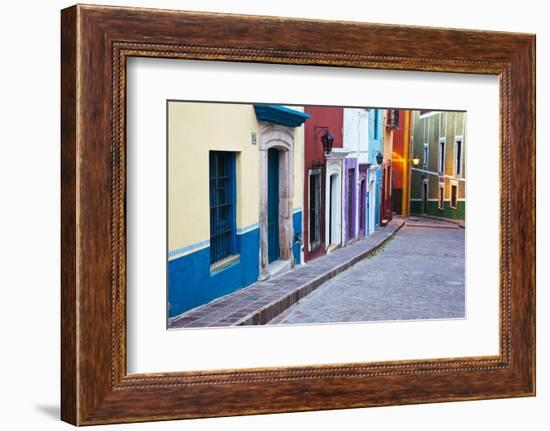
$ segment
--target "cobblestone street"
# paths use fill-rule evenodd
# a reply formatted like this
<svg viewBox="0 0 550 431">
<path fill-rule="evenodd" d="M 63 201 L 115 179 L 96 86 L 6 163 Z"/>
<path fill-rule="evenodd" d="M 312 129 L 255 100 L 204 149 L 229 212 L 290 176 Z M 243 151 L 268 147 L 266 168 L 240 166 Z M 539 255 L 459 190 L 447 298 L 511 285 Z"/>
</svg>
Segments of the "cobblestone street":
<svg viewBox="0 0 550 431">
<path fill-rule="evenodd" d="M 410 220 L 377 252 L 336 276 L 271 320 L 268 324 L 290 324 L 417 319 L 463 318 L 465 314 L 465 230 L 452 223 L 424 218 Z"/>
</svg>

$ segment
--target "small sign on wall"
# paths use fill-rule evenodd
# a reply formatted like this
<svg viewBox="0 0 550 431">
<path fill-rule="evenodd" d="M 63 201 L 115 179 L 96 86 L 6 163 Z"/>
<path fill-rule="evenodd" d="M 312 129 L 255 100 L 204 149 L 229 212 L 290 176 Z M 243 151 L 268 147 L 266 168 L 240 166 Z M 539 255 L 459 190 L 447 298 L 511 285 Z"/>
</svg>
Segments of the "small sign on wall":
<svg viewBox="0 0 550 431">
<path fill-rule="evenodd" d="M 251 143 L 252 145 L 256 145 L 257 143 L 257 133 L 255 132 L 251 132 Z"/>
</svg>

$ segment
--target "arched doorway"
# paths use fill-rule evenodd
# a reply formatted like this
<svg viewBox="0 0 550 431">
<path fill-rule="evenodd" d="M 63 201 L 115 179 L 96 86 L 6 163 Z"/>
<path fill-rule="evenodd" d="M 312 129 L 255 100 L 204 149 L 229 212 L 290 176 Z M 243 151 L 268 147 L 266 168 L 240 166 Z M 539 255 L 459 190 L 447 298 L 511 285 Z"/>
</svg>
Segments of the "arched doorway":
<svg viewBox="0 0 550 431">
<path fill-rule="evenodd" d="M 267 123 L 260 123 L 260 215 L 259 219 L 260 231 L 260 279 L 265 280 L 276 274 L 294 266 L 292 247 L 293 230 L 292 215 L 294 192 L 294 130 L 288 127 Z"/>
<path fill-rule="evenodd" d="M 325 216 L 326 224 L 325 233 L 327 252 L 331 251 L 342 244 L 342 239 L 344 235 L 342 219 L 343 205 L 343 187 L 342 180 L 344 169 L 344 158 L 350 152 L 337 149 L 326 155 L 326 182 L 325 191 L 326 195 Z"/>
</svg>

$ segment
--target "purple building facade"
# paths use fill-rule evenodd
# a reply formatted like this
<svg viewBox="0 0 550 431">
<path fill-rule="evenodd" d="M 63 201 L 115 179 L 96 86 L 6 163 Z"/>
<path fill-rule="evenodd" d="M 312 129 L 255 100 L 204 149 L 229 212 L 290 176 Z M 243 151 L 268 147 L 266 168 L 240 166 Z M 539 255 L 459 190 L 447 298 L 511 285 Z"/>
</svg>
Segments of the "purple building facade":
<svg viewBox="0 0 550 431">
<path fill-rule="evenodd" d="M 343 221 L 343 244 L 346 245 L 353 241 L 357 238 L 356 220 L 357 208 L 357 189 L 358 165 L 357 158 L 347 156 L 344 161 L 344 172 Z"/>
</svg>

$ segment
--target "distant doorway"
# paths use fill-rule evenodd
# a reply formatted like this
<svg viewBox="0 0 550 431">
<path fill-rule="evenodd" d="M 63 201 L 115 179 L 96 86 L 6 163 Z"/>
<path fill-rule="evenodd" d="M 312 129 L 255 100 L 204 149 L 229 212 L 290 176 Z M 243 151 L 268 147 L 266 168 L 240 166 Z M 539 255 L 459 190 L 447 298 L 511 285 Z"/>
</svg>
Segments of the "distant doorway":
<svg viewBox="0 0 550 431">
<path fill-rule="evenodd" d="M 360 184 L 359 195 L 360 204 L 359 205 L 359 233 L 362 238 L 366 235 L 366 207 L 367 203 L 366 190 L 366 179 L 362 179 Z"/>
<path fill-rule="evenodd" d="M 367 235 L 370 235 L 374 230 L 376 224 L 375 217 L 375 209 L 376 205 L 375 202 L 376 200 L 375 181 L 376 180 L 372 179 L 369 184 L 368 201 L 368 210 L 367 231 Z"/>
<path fill-rule="evenodd" d="M 347 169 L 347 179 L 346 192 L 347 198 L 346 207 L 346 241 L 351 241 L 355 236 L 355 219 L 354 215 L 355 181 L 355 169 Z"/>
<path fill-rule="evenodd" d="M 428 209 L 428 181 L 426 180 L 423 181 L 422 190 L 422 213 L 426 213 Z"/>
<path fill-rule="evenodd" d="M 329 201 L 330 205 L 329 214 L 329 245 L 339 245 L 340 241 L 341 220 L 340 213 L 340 177 L 337 173 L 330 176 L 330 181 L 329 185 L 330 189 L 330 196 Z"/>
</svg>

